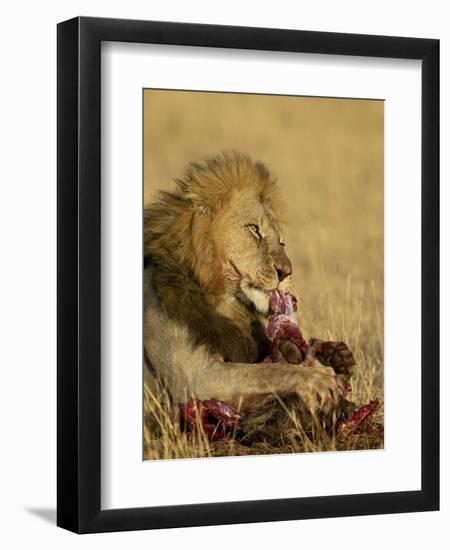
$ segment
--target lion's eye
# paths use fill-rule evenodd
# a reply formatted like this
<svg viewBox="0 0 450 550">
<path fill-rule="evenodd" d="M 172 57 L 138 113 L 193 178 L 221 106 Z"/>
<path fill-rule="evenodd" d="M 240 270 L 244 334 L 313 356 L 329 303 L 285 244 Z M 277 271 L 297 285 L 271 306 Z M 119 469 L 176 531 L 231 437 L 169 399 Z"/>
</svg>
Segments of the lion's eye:
<svg viewBox="0 0 450 550">
<path fill-rule="evenodd" d="M 262 238 L 258 225 L 254 224 L 248 224 L 247 226 L 250 231 L 258 238 Z"/>
</svg>

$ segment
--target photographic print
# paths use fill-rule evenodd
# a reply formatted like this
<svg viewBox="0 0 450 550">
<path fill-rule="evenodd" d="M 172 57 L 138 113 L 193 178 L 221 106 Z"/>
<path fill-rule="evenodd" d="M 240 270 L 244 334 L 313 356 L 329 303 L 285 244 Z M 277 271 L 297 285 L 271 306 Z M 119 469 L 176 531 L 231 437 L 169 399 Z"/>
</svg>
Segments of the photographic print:
<svg viewBox="0 0 450 550">
<path fill-rule="evenodd" d="M 77 533 L 91 533 L 439 510 L 439 39 L 169 22 L 77 17 L 58 24 L 57 193 L 58 228 L 57 525 Z M 343 459 L 350 475 L 335 475 Z"/>
<path fill-rule="evenodd" d="M 144 202 L 143 223 L 144 303 L 143 460 L 383 449 L 384 417 L 384 101 L 375 100 L 147 89 L 143 90 L 143 168 Z"/>
</svg>

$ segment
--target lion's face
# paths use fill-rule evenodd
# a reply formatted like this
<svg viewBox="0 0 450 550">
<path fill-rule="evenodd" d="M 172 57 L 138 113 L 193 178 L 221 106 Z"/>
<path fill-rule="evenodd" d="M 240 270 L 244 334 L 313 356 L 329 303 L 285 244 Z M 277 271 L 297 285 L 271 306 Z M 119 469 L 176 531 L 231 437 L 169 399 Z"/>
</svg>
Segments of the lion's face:
<svg viewBox="0 0 450 550">
<path fill-rule="evenodd" d="M 250 189 L 234 193 L 228 202 L 226 208 L 216 214 L 212 227 L 212 237 L 220 249 L 224 270 L 224 276 L 229 287 L 238 294 L 241 299 L 251 302 L 260 313 L 266 314 L 268 310 L 268 302 L 270 291 L 279 288 L 280 283 L 290 275 L 292 270 L 290 261 L 285 251 L 285 245 L 279 223 L 269 205 L 263 203 L 256 192 Z"/>
<path fill-rule="evenodd" d="M 279 193 L 275 181 L 262 163 L 253 161 L 247 156 L 232 152 L 213 157 L 203 163 L 189 165 L 183 177 L 177 180 L 177 191 L 172 193 L 162 193 L 159 201 L 146 209 L 145 228 L 145 254 L 154 259 L 159 258 L 160 263 L 167 264 L 168 259 L 172 259 L 175 265 L 188 266 L 198 284 L 216 300 L 219 296 L 227 301 L 227 294 L 237 298 L 246 305 L 253 304 L 258 312 L 267 314 L 270 292 L 275 289 L 288 290 L 292 264 L 286 254 L 280 224 L 276 213 L 280 211 Z"/>
</svg>

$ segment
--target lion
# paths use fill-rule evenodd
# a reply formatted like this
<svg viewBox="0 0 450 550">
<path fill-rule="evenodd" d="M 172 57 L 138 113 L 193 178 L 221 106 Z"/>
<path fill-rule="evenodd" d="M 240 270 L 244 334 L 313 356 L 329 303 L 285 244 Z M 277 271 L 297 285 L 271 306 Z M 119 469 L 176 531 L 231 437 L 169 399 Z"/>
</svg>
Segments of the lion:
<svg viewBox="0 0 450 550">
<path fill-rule="evenodd" d="M 354 358 L 345 344 L 315 340 L 305 358 L 297 352 L 288 340 L 278 363 L 261 363 L 271 348 L 265 331 L 269 309 L 269 296 L 274 289 L 283 290 L 292 289 L 292 264 L 287 254 L 280 218 L 280 195 L 277 183 L 264 164 L 237 152 L 220 154 L 203 162 L 190 164 L 182 177 L 176 180 L 175 190 L 160 192 L 157 200 L 144 210 L 144 330 L 145 384 L 151 386 L 155 379 L 162 380 L 175 406 L 184 403 L 190 398 L 221 400 L 244 412 L 257 409 L 284 396 L 297 396 L 304 408 L 312 414 L 329 414 L 339 408 L 343 398 L 345 380 L 350 376 Z"/>
</svg>

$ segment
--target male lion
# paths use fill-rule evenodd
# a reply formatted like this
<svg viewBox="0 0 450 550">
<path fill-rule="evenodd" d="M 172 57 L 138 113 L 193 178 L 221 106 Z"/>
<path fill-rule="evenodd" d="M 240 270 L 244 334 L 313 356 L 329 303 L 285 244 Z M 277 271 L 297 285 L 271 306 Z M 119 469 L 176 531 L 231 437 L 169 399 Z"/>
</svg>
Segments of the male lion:
<svg viewBox="0 0 450 550">
<path fill-rule="evenodd" d="M 264 165 L 238 153 L 220 155 L 200 164 L 191 164 L 173 192 L 160 192 L 159 199 L 145 210 L 144 227 L 145 272 L 144 277 L 144 313 L 145 383 L 151 385 L 154 376 L 163 381 L 175 405 L 186 402 L 189 398 L 222 400 L 242 411 L 254 410 L 279 397 L 297 396 L 307 411 L 327 414 L 338 410 L 343 398 L 342 372 L 349 378 L 353 357 L 345 344 L 315 341 L 305 358 L 294 350 L 290 342 L 285 346 L 279 363 L 259 363 L 270 351 L 270 343 L 265 334 L 269 305 L 269 295 L 274 289 L 285 290 L 290 286 L 291 263 L 287 255 L 278 216 L 278 190 L 275 182 Z"/>
</svg>

